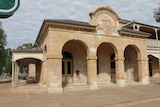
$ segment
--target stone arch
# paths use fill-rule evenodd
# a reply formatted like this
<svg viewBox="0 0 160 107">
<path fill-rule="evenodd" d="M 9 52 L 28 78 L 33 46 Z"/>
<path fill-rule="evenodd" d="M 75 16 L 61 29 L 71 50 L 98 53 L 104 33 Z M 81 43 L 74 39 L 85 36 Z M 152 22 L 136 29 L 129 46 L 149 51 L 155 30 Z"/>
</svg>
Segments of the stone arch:
<svg viewBox="0 0 160 107">
<path fill-rule="evenodd" d="M 148 62 L 149 66 L 149 76 L 152 77 L 160 77 L 160 71 L 159 67 L 160 69 L 159 64 L 159 59 L 156 57 L 152 55 L 148 55 L 148 60 L 149 58 Z"/>
<path fill-rule="evenodd" d="M 15 62 L 18 68 L 17 70 L 17 74 L 18 78 L 16 79 L 21 79 L 26 80 L 27 83 L 38 83 L 40 82 L 41 72 L 42 61 L 38 59 L 32 58 L 24 58 L 22 59 L 16 60 Z"/>
<path fill-rule="evenodd" d="M 107 44 L 112 47 L 115 53 L 115 59 L 117 57 L 118 53 L 117 47 L 115 46 L 116 45 L 110 42 L 102 42 L 98 44 L 97 47 L 97 52 L 99 47 L 99 46 L 103 44 Z"/>
<path fill-rule="evenodd" d="M 88 45 L 86 45 L 88 44 L 84 42 L 84 41 L 76 39 L 73 39 L 69 40 L 63 43 L 65 44 L 62 44 L 62 52 L 64 47 L 68 42 L 75 41 L 83 45 L 87 53 L 86 52 L 87 56 L 90 54 Z"/>
<path fill-rule="evenodd" d="M 138 47 L 134 45 L 130 45 L 126 46 L 126 47 L 124 51 L 124 55 L 125 61 L 124 59 L 125 73 L 125 78 L 126 82 L 139 82 L 140 78 L 139 72 L 139 68 L 137 68 L 141 66 L 138 65 L 138 61 L 140 58 L 140 52 Z"/>
<path fill-rule="evenodd" d="M 17 52 L 15 53 L 16 52 L 12 53 L 12 62 L 14 62 L 18 60 L 24 59 L 28 59 L 26 58 L 31 59 L 37 59 L 43 61 L 43 54 L 41 53 L 27 52 L 29 53 L 25 52 L 27 53 L 23 52 L 24 53 L 20 52 Z"/>
<path fill-rule="evenodd" d="M 87 45 L 83 42 L 79 40 L 71 40 L 67 41 L 64 45 L 62 49 L 62 55 L 63 57 L 63 53 L 66 52 L 71 54 L 72 56 L 72 64 L 71 68 L 72 66 L 71 70 L 72 68 L 72 73 L 69 78 L 68 83 L 86 83 L 87 85 L 87 77 L 88 79 L 87 75 L 88 77 L 87 72 L 87 63 L 88 49 Z M 77 72 L 78 70 L 79 74 L 77 76 Z M 62 58 L 62 62 L 63 64 L 63 60 Z"/>
<path fill-rule="evenodd" d="M 37 59 L 43 61 L 42 57 L 36 56 L 38 57 L 34 56 L 36 57 L 32 56 L 34 57 L 30 56 L 20 56 L 16 58 L 12 61 L 15 62 L 22 59 Z"/>
<path fill-rule="evenodd" d="M 97 49 L 97 80 L 99 83 L 104 82 L 108 83 L 109 82 L 116 82 L 116 68 L 112 69 L 114 68 L 112 68 L 113 64 L 112 66 L 113 62 L 114 62 L 115 65 L 115 59 L 117 58 L 115 58 L 117 55 L 117 50 L 115 46 L 111 43 L 108 43 L 104 42 L 100 44 Z M 112 58 L 113 56 L 114 54 L 114 58 Z M 116 67 L 116 65 L 114 66 Z"/>
</svg>

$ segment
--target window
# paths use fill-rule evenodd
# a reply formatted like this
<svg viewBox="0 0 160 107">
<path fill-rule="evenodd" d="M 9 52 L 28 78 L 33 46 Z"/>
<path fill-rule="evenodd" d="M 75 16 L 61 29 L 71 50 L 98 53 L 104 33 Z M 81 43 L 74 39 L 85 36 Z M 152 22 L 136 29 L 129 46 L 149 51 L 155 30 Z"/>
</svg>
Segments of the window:
<svg viewBox="0 0 160 107">
<path fill-rule="evenodd" d="M 111 69 L 115 69 L 115 54 L 112 54 L 110 59 L 111 65 Z"/>
</svg>

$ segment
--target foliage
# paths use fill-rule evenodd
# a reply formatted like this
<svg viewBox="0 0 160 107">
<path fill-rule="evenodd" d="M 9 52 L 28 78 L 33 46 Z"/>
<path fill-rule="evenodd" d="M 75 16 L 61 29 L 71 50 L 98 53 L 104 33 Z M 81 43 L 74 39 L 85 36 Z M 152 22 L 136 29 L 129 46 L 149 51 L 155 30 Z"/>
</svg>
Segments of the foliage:
<svg viewBox="0 0 160 107">
<path fill-rule="evenodd" d="M 5 54 L 4 51 L 4 47 L 0 46 L 0 74 L 1 74 L 4 68 L 4 64 L 5 58 L 4 59 Z"/>
<path fill-rule="evenodd" d="M 159 7 L 155 9 L 154 12 L 154 17 L 156 21 L 156 22 L 160 22 L 160 7 Z M 160 5 L 159 4 L 159 6 L 160 6 Z"/>
<path fill-rule="evenodd" d="M 1 27 L 0 30 L 0 47 L 2 47 L 6 46 L 7 42 L 6 37 L 6 35 L 3 29 Z"/>
<path fill-rule="evenodd" d="M 19 79 L 26 79 L 26 77 L 28 74 L 28 66 L 30 65 L 26 64 L 21 64 L 23 65 L 19 65 Z M 18 46 L 17 49 L 18 50 L 26 50 L 34 48 L 33 47 L 32 43 L 28 43 L 24 44 L 22 46 Z"/>
<path fill-rule="evenodd" d="M 6 44 L 7 46 L 7 42 L 6 38 L 7 38 L 6 34 L 3 29 L 1 25 L 3 24 L 0 22 L 0 74 L 3 72 L 7 72 L 5 73 L 11 72 L 11 49 L 10 48 L 6 49 L 5 48 Z"/>
<path fill-rule="evenodd" d="M 31 49 L 33 47 L 32 44 L 33 43 L 26 43 L 28 44 L 23 44 L 23 45 L 18 47 L 17 50 L 22 50 Z"/>
<path fill-rule="evenodd" d="M 5 49 L 4 54 L 5 52 L 5 56 L 4 67 L 5 67 L 4 72 L 6 73 L 10 73 L 11 71 L 12 60 L 11 62 L 12 56 L 11 49 L 9 48 L 7 49 Z"/>
</svg>

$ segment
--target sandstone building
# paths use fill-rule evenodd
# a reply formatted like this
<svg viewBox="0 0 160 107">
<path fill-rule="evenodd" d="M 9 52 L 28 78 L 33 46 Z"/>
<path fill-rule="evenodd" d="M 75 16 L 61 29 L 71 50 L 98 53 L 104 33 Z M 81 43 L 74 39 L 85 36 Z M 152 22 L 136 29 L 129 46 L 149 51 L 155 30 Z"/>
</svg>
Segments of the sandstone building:
<svg viewBox="0 0 160 107">
<path fill-rule="evenodd" d="M 123 87 L 124 86 L 131 83 L 146 84 L 150 83 L 149 76 L 160 77 L 160 41 L 159 43 L 160 35 L 160 27 L 145 24 L 134 21 L 130 21 L 121 19 L 114 10 L 113 10 L 108 6 L 105 7 L 100 7 L 96 9 L 89 14 L 90 18 L 89 22 L 84 22 L 69 20 L 49 20 L 51 19 L 44 20 L 37 38 L 35 42 L 35 47 L 31 49 L 21 50 L 13 50 L 12 55 L 12 87 L 14 88 L 18 87 L 19 80 L 18 78 L 19 70 L 19 66 L 25 64 L 29 65 L 29 70 L 28 76 L 34 77 L 35 81 L 43 86 L 47 88 L 48 92 L 61 92 L 68 88 L 69 89 L 74 89 L 80 90 L 80 88 L 97 89 L 101 87 L 106 87 L 110 85 Z"/>
</svg>

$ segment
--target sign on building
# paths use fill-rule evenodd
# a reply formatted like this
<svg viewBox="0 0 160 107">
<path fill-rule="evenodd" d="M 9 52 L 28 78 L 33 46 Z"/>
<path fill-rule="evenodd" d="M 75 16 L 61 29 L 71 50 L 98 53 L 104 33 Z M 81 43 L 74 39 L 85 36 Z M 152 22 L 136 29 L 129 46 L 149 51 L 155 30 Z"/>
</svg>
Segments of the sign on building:
<svg viewBox="0 0 160 107">
<path fill-rule="evenodd" d="M 14 14 L 17 9 L 18 9 L 20 2 L 20 0 L 0 0 L 0 18 L 5 18 L 9 17 Z"/>
</svg>

